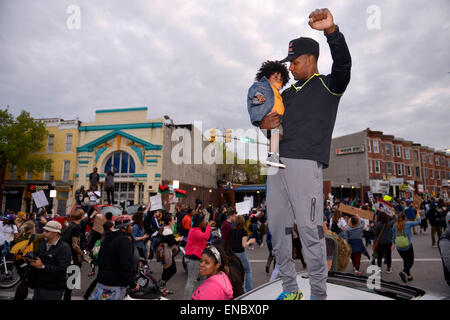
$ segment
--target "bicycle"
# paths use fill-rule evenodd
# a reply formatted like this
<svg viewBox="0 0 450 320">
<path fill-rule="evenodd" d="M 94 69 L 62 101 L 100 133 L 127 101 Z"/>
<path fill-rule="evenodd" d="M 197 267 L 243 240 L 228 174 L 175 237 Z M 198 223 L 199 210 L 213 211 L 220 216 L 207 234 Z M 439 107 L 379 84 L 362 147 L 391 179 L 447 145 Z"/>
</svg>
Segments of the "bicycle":
<svg viewBox="0 0 450 320">
<path fill-rule="evenodd" d="M 15 267 L 11 254 L 9 254 L 9 249 L 6 245 L 1 247 L 0 254 L 0 289 L 6 289 L 11 288 L 18 284 L 21 280 L 19 275 Z"/>
</svg>

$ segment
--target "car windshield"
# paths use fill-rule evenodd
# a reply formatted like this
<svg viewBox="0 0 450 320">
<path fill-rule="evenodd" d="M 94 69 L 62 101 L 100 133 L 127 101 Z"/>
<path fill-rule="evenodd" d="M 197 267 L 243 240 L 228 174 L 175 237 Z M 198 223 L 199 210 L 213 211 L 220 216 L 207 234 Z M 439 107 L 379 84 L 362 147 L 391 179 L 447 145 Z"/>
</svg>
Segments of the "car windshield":
<svg viewBox="0 0 450 320">
<path fill-rule="evenodd" d="M 129 206 L 131 207 L 127 207 L 126 210 L 127 214 L 131 215 L 135 214 L 138 210 L 139 206 Z"/>
<path fill-rule="evenodd" d="M 104 215 L 108 212 L 110 212 L 114 215 L 112 216 L 118 216 L 122 215 L 122 209 L 121 207 L 111 206 L 101 206 L 103 207 L 98 207 L 99 212 Z"/>
</svg>

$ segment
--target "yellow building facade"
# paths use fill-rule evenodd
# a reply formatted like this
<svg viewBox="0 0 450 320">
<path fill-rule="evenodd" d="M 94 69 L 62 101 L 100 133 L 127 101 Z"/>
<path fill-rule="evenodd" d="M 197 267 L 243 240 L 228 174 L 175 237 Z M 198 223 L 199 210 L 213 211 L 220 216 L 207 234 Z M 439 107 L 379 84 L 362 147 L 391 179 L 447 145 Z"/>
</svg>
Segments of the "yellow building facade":
<svg viewBox="0 0 450 320">
<path fill-rule="evenodd" d="M 38 210 L 33 204 L 31 193 L 35 190 L 43 190 L 48 198 L 50 204 L 57 213 L 63 215 L 70 209 L 73 203 L 73 190 L 75 174 L 77 167 L 77 162 L 76 149 L 79 143 L 79 133 L 78 129 L 80 122 L 77 120 L 65 120 L 57 118 L 47 118 L 45 119 L 35 119 L 44 123 L 48 134 L 43 144 L 43 148 L 37 154 L 52 160 L 51 170 L 47 170 L 32 174 L 29 172 L 22 173 L 16 172 L 15 168 L 8 168 L 6 176 L 4 197 L 5 195 L 7 201 L 4 201 L 2 210 L 24 211 L 28 212 Z M 56 198 L 50 198 L 50 190 L 56 190 Z"/>
<path fill-rule="evenodd" d="M 75 190 L 84 185 L 86 191 L 90 185 L 89 176 L 96 166 L 100 177 L 100 188 L 102 192 L 103 203 L 106 203 L 105 183 L 105 173 L 114 167 L 116 172 L 114 176 L 115 190 L 115 201 L 117 205 L 123 201 L 125 205 L 147 203 L 150 195 L 157 192 L 158 184 L 161 180 L 162 165 L 163 125 L 163 119 L 147 119 L 147 107 L 139 108 L 124 108 L 96 110 L 95 122 L 82 124 L 79 128 L 79 144 L 77 156 L 77 172 L 75 176 Z"/>
</svg>

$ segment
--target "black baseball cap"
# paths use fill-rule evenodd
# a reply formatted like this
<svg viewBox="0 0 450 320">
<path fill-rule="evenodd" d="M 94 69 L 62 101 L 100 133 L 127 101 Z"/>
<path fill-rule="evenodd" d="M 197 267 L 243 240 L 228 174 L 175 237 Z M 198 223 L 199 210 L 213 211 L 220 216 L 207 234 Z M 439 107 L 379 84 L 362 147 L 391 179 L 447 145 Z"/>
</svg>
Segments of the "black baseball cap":
<svg viewBox="0 0 450 320">
<path fill-rule="evenodd" d="M 291 40 L 289 44 L 288 55 L 285 59 L 281 60 L 282 63 L 291 61 L 304 54 L 311 54 L 319 56 L 319 43 L 311 38 L 303 37 Z"/>
</svg>

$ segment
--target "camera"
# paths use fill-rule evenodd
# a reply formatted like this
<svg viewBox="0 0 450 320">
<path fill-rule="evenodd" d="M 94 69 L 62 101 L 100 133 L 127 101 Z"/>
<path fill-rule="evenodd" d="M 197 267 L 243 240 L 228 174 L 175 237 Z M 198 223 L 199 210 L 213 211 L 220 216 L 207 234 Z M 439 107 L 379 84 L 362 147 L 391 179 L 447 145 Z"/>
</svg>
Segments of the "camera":
<svg viewBox="0 0 450 320">
<path fill-rule="evenodd" d="M 28 252 L 24 255 L 25 260 L 26 259 L 31 260 L 36 260 L 37 257 L 36 254 L 32 251 Z"/>
</svg>

